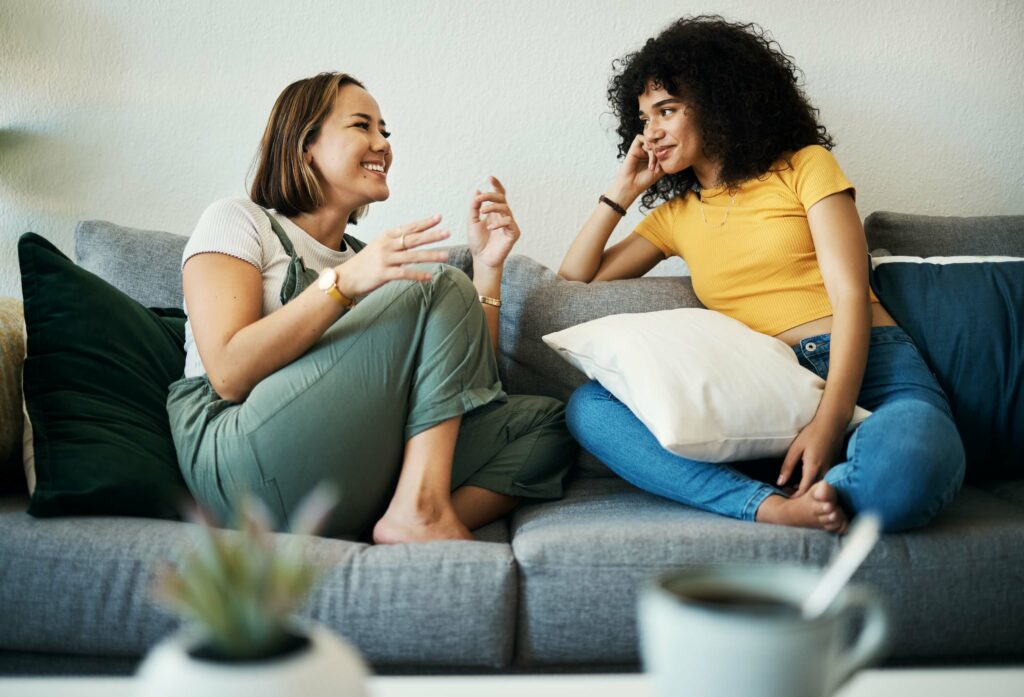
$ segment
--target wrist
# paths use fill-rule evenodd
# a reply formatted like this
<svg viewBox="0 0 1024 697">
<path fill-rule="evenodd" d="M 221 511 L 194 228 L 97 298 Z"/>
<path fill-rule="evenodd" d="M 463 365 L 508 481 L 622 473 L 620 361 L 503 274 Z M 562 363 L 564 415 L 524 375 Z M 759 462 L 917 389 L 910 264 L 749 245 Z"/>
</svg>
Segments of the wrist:
<svg viewBox="0 0 1024 697">
<path fill-rule="evenodd" d="M 500 298 L 502 271 L 500 267 L 496 269 L 489 267 L 485 268 L 487 269 L 474 267 L 473 284 L 478 294 L 495 298 Z"/>
<path fill-rule="evenodd" d="M 835 431 L 845 431 L 853 416 L 853 407 L 845 408 L 829 404 L 823 401 L 820 405 L 813 419 L 823 426 Z"/>
<path fill-rule="evenodd" d="M 344 264 L 334 267 L 336 275 L 335 286 L 341 294 L 351 301 L 356 299 L 355 291 L 350 287 L 349 276 L 344 268 Z"/>
<path fill-rule="evenodd" d="M 636 191 L 634 187 L 628 185 L 622 182 L 614 183 L 604 191 L 603 195 L 619 205 L 626 210 L 632 205 L 643 191 Z"/>
</svg>

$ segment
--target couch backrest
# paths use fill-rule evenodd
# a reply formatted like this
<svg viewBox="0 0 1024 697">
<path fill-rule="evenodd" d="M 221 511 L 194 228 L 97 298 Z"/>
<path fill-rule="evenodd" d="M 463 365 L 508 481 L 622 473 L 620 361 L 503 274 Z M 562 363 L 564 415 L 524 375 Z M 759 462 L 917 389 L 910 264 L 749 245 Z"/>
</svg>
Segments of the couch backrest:
<svg viewBox="0 0 1024 697">
<path fill-rule="evenodd" d="M 562 280 L 551 270 L 526 256 L 514 255 L 507 262 L 502 291 L 500 374 L 509 393 L 540 394 L 567 400 L 574 389 L 586 380 L 584 375 L 566 363 L 542 342 L 543 335 L 610 314 L 646 312 L 684 307 L 701 307 L 688 277 L 651 277 L 622 281 L 586 284 Z M 76 228 L 76 252 L 79 263 L 143 304 L 152 307 L 182 307 L 180 261 L 187 237 L 168 233 L 127 228 L 102 221 L 84 221 Z M 891 254 L 919 256 L 1004 255 L 1024 257 L 1024 216 L 961 218 L 921 216 L 876 211 L 864 221 L 870 250 L 885 249 Z M 466 246 L 452 247 L 450 262 L 471 274 L 471 260 Z M 584 476 L 599 476 L 608 472 L 585 453 L 576 472 Z"/>
<path fill-rule="evenodd" d="M 886 250 L 889 255 L 929 257 L 934 256 L 1003 256 L 1024 257 L 1024 216 L 942 217 L 904 214 L 882 211 L 869 214 L 864 223 L 869 250 Z"/>
<path fill-rule="evenodd" d="M 648 277 L 633 280 L 587 284 L 566 281 L 528 257 L 513 255 L 507 264 L 502 293 L 500 370 L 506 386 L 510 392 L 544 394 L 565 400 L 585 377 L 562 360 L 540 339 L 543 335 L 609 314 L 639 312 L 701 306 L 694 293 L 689 277 Z M 148 307 L 182 307 L 180 261 L 187 237 L 175 234 L 124 227 L 103 221 L 83 221 L 76 227 L 75 244 L 78 263 Z M 1024 216 L 994 216 L 965 218 L 924 216 L 875 211 L 864 220 L 869 249 L 886 249 L 890 254 L 922 256 L 981 255 L 1024 256 Z M 451 247 L 451 263 L 471 274 L 471 260 L 466 246 Z"/>
<path fill-rule="evenodd" d="M 80 221 L 75 230 L 75 254 L 79 265 L 107 281 L 146 307 L 183 307 L 181 271 L 180 266 L 187 237 L 166 232 L 124 227 L 105 221 Z M 450 263 L 468 272 L 472 263 L 468 250 L 464 245 L 450 248 Z"/>
</svg>

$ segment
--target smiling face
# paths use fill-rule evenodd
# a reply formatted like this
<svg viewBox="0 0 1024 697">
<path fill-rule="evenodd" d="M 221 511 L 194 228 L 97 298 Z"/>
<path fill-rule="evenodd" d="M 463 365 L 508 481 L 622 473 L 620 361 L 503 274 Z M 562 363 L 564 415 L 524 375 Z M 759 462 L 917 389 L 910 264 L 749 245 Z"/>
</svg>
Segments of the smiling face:
<svg viewBox="0 0 1024 697">
<path fill-rule="evenodd" d="M 646 91 L 638 98 L 640 120 L 643 124 L 643 134 L 647 140 L 648 147 L 652 149 L 662 170 L 670 174 L 678 173 L 692 166 L 704 185 L 703 173 L 711 173 L 713 165 L 703 154 L 703 145 L 693 109 L 659 85 L 648 83 Z"/>
<path fill-rule="evenodd" d="M 337 206 L 353 210 L 372 202 L 386 200 L 390 194 L 387 182 L 387 174 L 392 162 L 392 154 L 387 132 L 376 101 L 364 88 L 348 83 L 339 90 L 331 113 L 323 123 L 314 141 L 305 147 L 304 158 L 316 173 L 328 206 Z"/>
</svg>

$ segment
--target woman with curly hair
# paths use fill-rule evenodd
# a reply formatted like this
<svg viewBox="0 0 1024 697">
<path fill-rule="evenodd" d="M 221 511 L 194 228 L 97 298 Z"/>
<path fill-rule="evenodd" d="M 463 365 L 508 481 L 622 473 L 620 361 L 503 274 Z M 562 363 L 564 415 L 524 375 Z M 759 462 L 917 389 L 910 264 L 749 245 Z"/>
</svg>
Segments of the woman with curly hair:
<svg viewBox="0 0 1024 697">
<path fill-rule="evenodd" d="M 869 288 L 865 234 L 855 205 L 855 191 L 831 153 L 834 142 L 799 87 L 796 65 L 758 25 L 727 22 L 719 16 L 684 17 L 616 63 L 608 94 L 617 120 L 623 164 L 567 252 L 558 274 L 567 279 L 588 282 L 640 277 L 671 254 L 681 256 L 690 268 L 694 290 L 703 304 L 791 345 L 801 364 L 827 381 L 817 413 L 792 442 L 773 486 L 748 477 L 733 467 L 690 460 L 666 451 L 631 411 L 595 381 L 582 386 L 571 398 L 567 416 L 570 429 L 584 447 L 634 485 L 685 504 L 742 519 L 844 532 L 851 517 L 867 509 L 878 511 L 885 531 L 907 530 L 925 525 L 957 492 L 964 476 L 964 453 L 946 397 L 907 334 L 900 329 Z M 623 241 L 605 248 L 617 223 L 637 197 L 650 213 Z M 855 403 L 874 412 L 844 444 Z"/>
</svg>

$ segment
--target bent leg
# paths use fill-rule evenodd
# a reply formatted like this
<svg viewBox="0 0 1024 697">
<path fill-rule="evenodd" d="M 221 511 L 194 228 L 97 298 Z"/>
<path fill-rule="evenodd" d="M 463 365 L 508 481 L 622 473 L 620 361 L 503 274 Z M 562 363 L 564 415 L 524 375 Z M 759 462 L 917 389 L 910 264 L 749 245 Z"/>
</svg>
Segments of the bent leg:
<svg viewBox="0 0 1024 697">
<path fill-rule="evenodd" d="M 341 496 L 328 533 L 346 536 L 363 536 L 385 511 L 399 477 L 406 439 L 502 395 L 484 318 L 468 279 L 457 269 L 437 264 L 433 280 L 427 283 L 395 282 L 378 289 L 335 323 L 305 355 L 260 382 L 243 404 L 219 403 L 208 408 L 216 410 L 216 416 L 197 415 L 188 428 L 205 428 L 196 456 L 181 466 L 191 489 L 223 517 L 233 509 L 240 494 L 249 490 L 264 499 L 285 523 L 298 501 L 320 481 L 330 480 Z"/>
<path fill-rule="evenodd" d="M 842 504 L 852 514 L 873 510 L 881 516 L 883 532 L 896 532 L 923 527 L 954 498 L 962 483 L 965 471 L 965 456 L 962 443 L 953 421 L 943 409 L 927 400 L 900 399 L 882 404 L 858 428 L 847 445 L 847 461 L 833 467 L 824 478 L 837 489 Z"/>
<path fill-rule="evenodd" d="M 694 507 L 739 519 L 754 520 L 759 506 L 769 495 L 782 494 L 779 490 L 741 474 L 724 464 L 695 461 L 674 454 L 663 448 L 653 435 L 631 411 L 596 381 L 581 386 L 572 396 L 567 407 L 568 428 L 582 446 L 623 478 L 641 489 Z"/>
<path fill-rule="evenodd" d="M 552 499 L 561 497 L 563 480 L 579 451 L 566 426 L 564 405 L 557 400 L 540 396 L 512 395 L 503 403 L 494 402 L 464 415 L 457 442 L 452 467 L 452 501 L 461 520 L 472 530 L 509 512 L 521 498 Z"/>
</svg>

